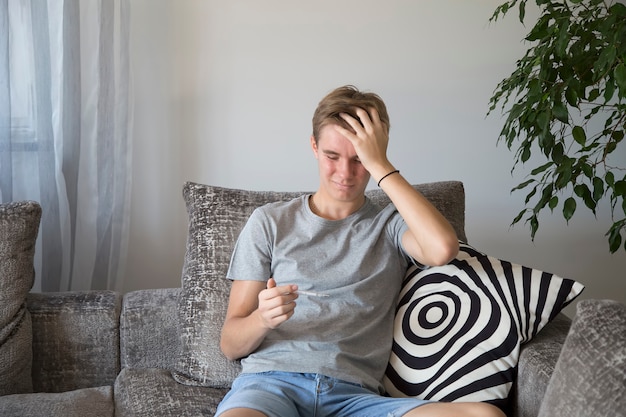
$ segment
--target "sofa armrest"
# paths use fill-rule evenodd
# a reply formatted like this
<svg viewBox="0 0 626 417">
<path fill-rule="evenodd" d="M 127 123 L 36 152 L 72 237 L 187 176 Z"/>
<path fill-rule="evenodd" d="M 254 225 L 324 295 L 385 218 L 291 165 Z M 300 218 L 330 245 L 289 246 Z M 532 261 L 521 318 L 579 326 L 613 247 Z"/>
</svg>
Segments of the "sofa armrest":
<svg viewBox="0 0 626 417">
<path fill-rule="evenodd" d="M 113 291 L 98 291 L 47 293 L 29 293 L 27 300 L 27 307 L 31 314 L 33 333 L 33 364 L 32 369 L 34 392 L 63 392 L 84 388 L 113 385 L 120 368 L 119 353 L 119 319 L 121 308 L 121 294 Z"/>
<path fill-rule="evenodd" d="M 120 321 L 120 340 L 121 363 L 122 368 L 149 368 L 172 369 L 178 359 L 179 347 L 178 318 L 177 310 L 180 288 L 171 288 L 167 289 L 154 289 L 140 290 L 127 293 L 124 297 Z"/>
<path fill-rule="evenodd" d="M 569 330 L 571 323 L 571 319 L 561 313 L 549 323 L 530 341 L 522 345 L 519 358 L 517 378 L 512 391 L 512 417 L 538 417 L 540 406 Z"/>
<path fill-rule="evenodd" d="M 599 416 L 626 417 L 626 304 L 612 299 L 588 299 L 578 302 L 572 325 L 541 405 L 539 417 Z"/>
</svg>

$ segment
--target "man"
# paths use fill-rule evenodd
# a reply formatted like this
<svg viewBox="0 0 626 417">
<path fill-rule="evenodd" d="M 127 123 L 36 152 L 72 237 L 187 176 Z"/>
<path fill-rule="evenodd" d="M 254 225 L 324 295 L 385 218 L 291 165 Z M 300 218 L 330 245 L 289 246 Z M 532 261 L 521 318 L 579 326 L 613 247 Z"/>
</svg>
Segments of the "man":
<svg viewBox="0 0 626 417">
<path fill-rule="evenodd" d="M 375 94 L 361 92 L 351 85 L 332 90 L 319 104 L 313 118 L 312 150 L 318 162 L 320 182 L 317 192 L 290 201 L 270 204 L 255 210 L 237 240 L 227 278 L 233 280 L 228 310 L 221 336 L 221 348 L 228 359 L 242 359 L 243 370 L 218 408 L 218 416 L 266 416 L 271 417 L 316 416 L 376 417 L 385 416 L 465 416 L 504 417 L 497 407 L 481 403 L 438 403 L 412 399 L 394 399 L 383 396 L 381 382 L 390 354 L 395 306 L 404 273 L 410 262 L 428 266 L 446 264 L 458 253 L 458 241 L 452 226 L 422 195 L 413 189 L 387 157 L 389 119 L 384 102 Z M 371 176 L 394 204 L 380 209 L 365 197 L 365 190 Z"/>
</svg>

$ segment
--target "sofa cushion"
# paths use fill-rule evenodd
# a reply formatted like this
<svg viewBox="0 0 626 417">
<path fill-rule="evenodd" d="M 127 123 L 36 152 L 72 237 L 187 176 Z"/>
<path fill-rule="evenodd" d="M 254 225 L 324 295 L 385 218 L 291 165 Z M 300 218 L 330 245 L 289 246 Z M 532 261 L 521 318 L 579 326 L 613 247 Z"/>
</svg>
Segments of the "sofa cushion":
<svg viewBox="0 0 626 417">
<path fill-rule="evenodd" d="M 618 416 L 626 416 L 626 397 L 625 393 L 626 381 L 626 305 L 612 300 L 583 300 L 577 306 L 576 314 L 540 408 L 539 417 Z"/>
<path fill-rule="evenodd" d="M 60 392 L 98 386 L 112 385 L 120 369 L 119 347 L 120 343 L 119 328 L 122 294 L 108 290 L 91 290 L 53 293 L 30 293 L 27 298 L 27 305 L 32 317 L 33 329 L 33 389 L 37 392 Z"/>
<path fill-rule="evenodd" d="M 226 393 L 228 389 L 193 386 L 187 386 L 180 384 L 174 380 L 170 371 L 152 368 L 136 369 L 122 369 L 115 383 L 115 416 L 162 416 L 183 417 L 214 416 L 219 403 Z"/>
<path fill-rule="evenodd" d="M 180 288 L 170 288 L 168 289 L 152 289 L 132 291 L 124 295 L 123 304 L 120 320 L 120 356 L 122 368 L 153 368 L 172 369 L 178 358 L 178 349 L 179 345 L 177 307 Z"/>
<path fill-rule="evenodd" d="M 421 270 L 411 267 L 408 272 L 400 296 L 394 328 L 394 341 L 389 364 L 384 381 L 386 389 L 392 396 L 410 396 L 443 401 L 488 401 L 504 406 L 514 379 L 519 356 L 520 345 L 530 340 L 571 301 L 580 294 L 584 287 L 580 283 L 527 267 L 490 257 L 462 243 L 460 252 L 448 265 Z"/>
<path fill-rule="evenodd" d="M 537 417 L 542 399 L 546 391 L 551 376 L 553 372 L 571 324 L 571 319 L 561 313 L 549 323 L 532 339 L 521 346 L 516 379 L 509 396 L 511 412 L 506 414 L 514 417 Z"/>
<path fill-rule="evenodd" d="M 0 370 L 0 395 L 32 392 L 32 379 L 31 375 L 32 359 L 32 327 L 30 314 L 26 307 L 26 297 L 34 282 L 34 253 L 41 215 L 41 208 L 37 202 L 25 201 L 4 204 L 0 204 Z"/>
<path fill-rule="evenodd" d="M 221 328 L 226 312 L 231 282 L 225 279 L 235 241 L 248 218 L 254 209 L 269 202 L 290 200 L 303 194 L 302 192 L 269 192 L 238 190 L 205 185 L 188 182 L 184 185 L 183 194 L 189 218 L 187 244 L 182 276 L 182 286 L 178 306 L 180 341 L 179 359 L 173 370 L 173 377 L 180 383 L 216 387 L 228 387 L 240 370 L 239 364 L 226 359 L 221 352 L 219 345 Z M 457 181 L 448 181 L 414 186 L 420 191 L 448 218 L 461 240 L 465 240 L 464 223 L 464 191 L 462 183 Z M 381 190 L 367 191 L 367 196 L 380 205 L 387 205 L 389 200 Z"/>
<path fill-rule="evenodd" d="M 89 388 L 59 393 L 49 393 L 17 394 L 0 397 L 0 414 L 4 417 L 65 417 L 69 416 L 92 417 L 114 417 L 113 387 L 109 386 L 102 387 Z"/>
</svg>

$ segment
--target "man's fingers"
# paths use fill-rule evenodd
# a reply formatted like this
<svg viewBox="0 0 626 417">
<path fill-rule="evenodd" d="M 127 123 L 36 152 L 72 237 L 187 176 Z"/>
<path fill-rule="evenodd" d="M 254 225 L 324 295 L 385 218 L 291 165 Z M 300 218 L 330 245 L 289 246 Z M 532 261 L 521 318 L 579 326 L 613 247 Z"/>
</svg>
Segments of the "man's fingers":
<svg viewBox="0 0 626 417">
<path fill-rule="evenodd" d="M 277 286 L 275 280 L 272 278 L 270 278 L 267 283 L 267 288 L 259 293 L 259 300 L 269 301 L 275 299 L 275 305 L 285 304 L 296 299 L 298 294 L 296 292 L 298 288 L 297 285 L 292 284 Z"/>
<path fill-rule="evenodd" d="M 268 298 L 260 297 L 261 301 L 259 307 L 263 319 L 268 327 L 273 329 L 277 327 L 282 323 L 290 318 L 294 314 L 294 310 L 296 306 L 295 300 L 298 296 L 298 294 L 292 291 L 281 291 L 284 290 L 292 290 L 293 286 L 289 285 L 287 286 L 275 287 L 262 292 Z"/>
</svg>

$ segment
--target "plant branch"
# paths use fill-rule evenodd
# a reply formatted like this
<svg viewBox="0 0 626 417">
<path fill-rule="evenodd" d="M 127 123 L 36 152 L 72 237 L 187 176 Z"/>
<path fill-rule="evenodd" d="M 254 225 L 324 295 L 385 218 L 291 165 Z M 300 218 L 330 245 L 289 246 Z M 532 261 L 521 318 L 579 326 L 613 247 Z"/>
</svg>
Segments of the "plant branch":
<svg viewBox="0 0 626 417">
<path fill-rule="evenodd" d="M 531 45 L 522 58 L 518 60 L 516 70 L 498 84 L 491 98 L 487 115 L 499 107 L 507 116 L 497 142 L 504 141 L 510 150 L 516 148 L 512 171 L 529 160 L 538 150 L 548 162 L 531 170 L 529 178 L 511 191 L 515 191 L 530 187 L 525 202 L 526 206 L 513 221 L 512 225 L 525 218 L 525 224 L 530 225 L 533 240 L 539 226 L 538 214 L 547 207 L 552 211 L 560 204 L 564 218 L 569 222 L 576 210 L 576 200 L 582 201 L 595 214 L 598 202 L 605 196 L 611 200 L 612 217 L 619 206 L 626 215 L 626 176 L 616 177 L 626 169 L 609 164 L 609 157 L 622 142 L 626 131 L 626 66 L 626 6 L 620 3 L 595 0 L 563 1 L 535 0 L 542 14 L 525 38 Z M 524 24 L 526 0 L 505 2 L 495 10 L 490 21 L 496 21 L 518 4 L 520 22 Z M 626 233 L 626 223 L 617 221 L 607 234 L 611 253 L 621 247 L 622 233 Z M 604 129 L 592 129 L 591 120 L 604 122 Z M 563 201 L 559 201 L 559 197 L 569 189 L 569 196 Z"/>
</svg>

